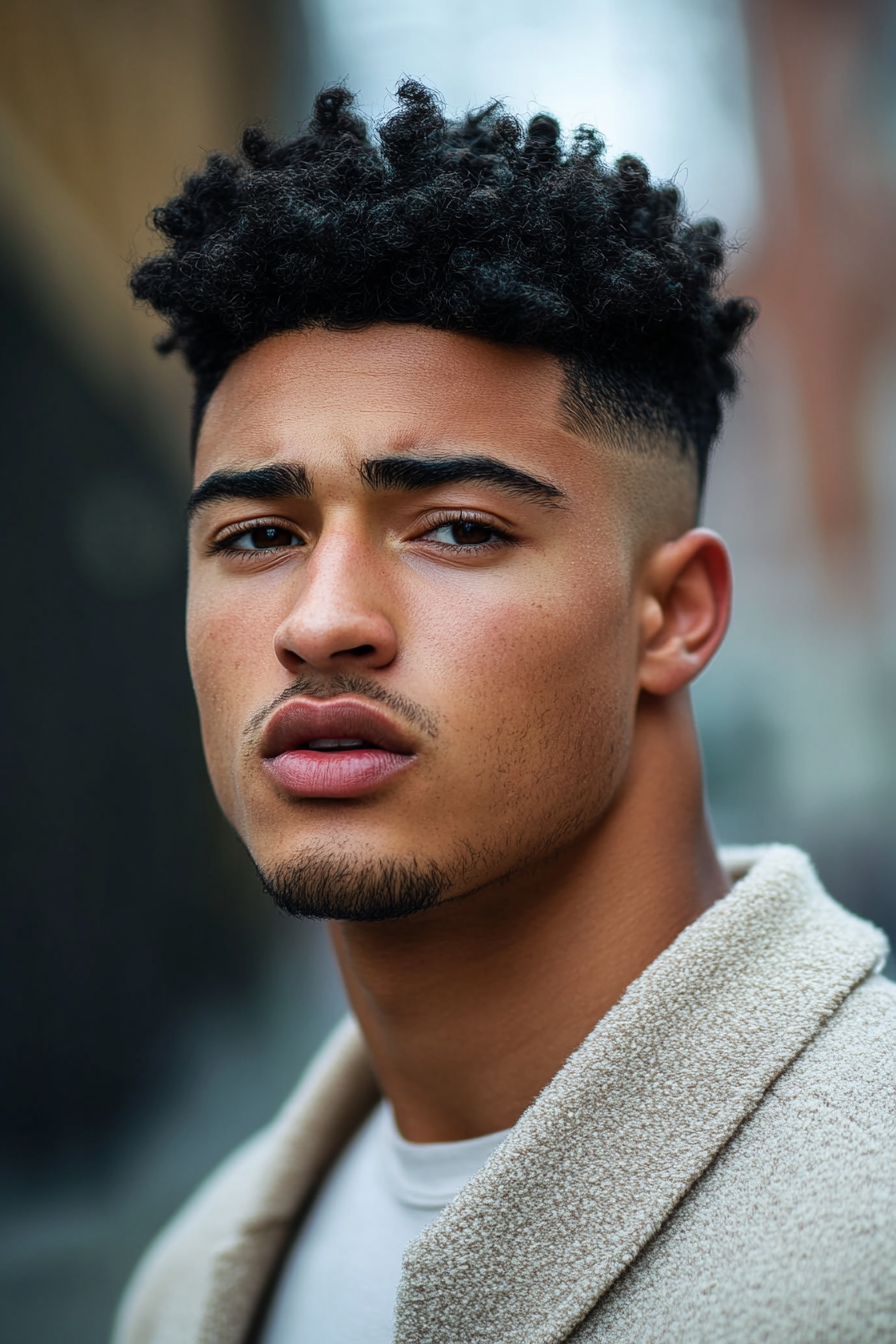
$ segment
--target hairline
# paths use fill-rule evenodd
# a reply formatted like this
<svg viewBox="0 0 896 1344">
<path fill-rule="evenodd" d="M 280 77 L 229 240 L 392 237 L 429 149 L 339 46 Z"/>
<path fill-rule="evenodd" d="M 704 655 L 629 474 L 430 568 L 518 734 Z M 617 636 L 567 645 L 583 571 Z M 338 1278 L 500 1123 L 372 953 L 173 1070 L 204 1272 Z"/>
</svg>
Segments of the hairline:
<svg viewBox="0 0 896 1344">
<path fill-rule="evenodd" d="M 199 437 L 210 401 L 233 364 L 244 355 L 271 339 L 314 330 L 352 332 L 381 326 L 419 326 L 429 330 L 468 337 L 499 348 L 538 351 L 550 358 L 561 372 L 562 384 L 558 407 L 561 427 L 592 445 L 608 447 L 630 458 L 650 459 L 670 465 L 675 458 L 694 475 L 694 523 L 699 519 L 705 488 L 705 471 L 701 473 L 699 452 L 683 427 L 646 400 L 638 406 L 614 392 L 612 368 L 576 354 L 561 354 L 544 344 L 503 341 L 489 335 L 433 326 L 427 323 L 368 322 L 359 327 L 344 328 L 320 317 L 296 327 L 271 332 L 235 354 L 202 399 L 198 383 L 194 399 L 190 441 L 191 463 L 195 463 Z"/>
</svg>

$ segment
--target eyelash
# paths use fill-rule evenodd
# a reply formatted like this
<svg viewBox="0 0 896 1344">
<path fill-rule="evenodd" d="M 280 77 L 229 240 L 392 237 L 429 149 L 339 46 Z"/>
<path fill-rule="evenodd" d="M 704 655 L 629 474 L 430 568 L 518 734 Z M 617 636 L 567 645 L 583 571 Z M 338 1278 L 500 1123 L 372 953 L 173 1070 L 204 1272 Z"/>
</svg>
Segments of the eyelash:
<svg viewBox="0 0 896 1344">
<path fill-rule="evenodd" d="M 426 521 L 425 531 L 414 539 L 419 540 L 428 533 L 456 523 L 471 523 L 480 525 L 483 529 L 493 534 L 489 541 L 470 545 L 438 543 L 433 544 L 445 547 L 446 551 L 453 553 L 480 553 L 485 550 L 500 546 L 516 544 L 516 538 L 506 530 L 496 524 L 489 518 L 470 510 L 451 510 L 430 516 Z"/>
<path fill-rule="evenodd" d="M 489 541 L 467 545 L 460 544 L 432 543 L 454 553 L 478 553 L 499 546 L 516 544 L 516 539 L 508 532 L 486 517 L 470 510 L 452 510 L 430 516 L 426 521 L 425 530 L 411 540 L 421 540 L 426 534 L 456 523 L 469 523 L 478 524 L 493 535 Z M 260 555 L 277 553 L 293 547 L 270 547 L 255 551 L 233 545 L 236 540 L 253 532 L 268 527 L 281 529 L 304 541 L 298 528 L 282 519 L 262 517 L 235 525 L 213 540 L 208 547 L 208 554 L 212 555 L 225 553 L 242 559 Z"/>
<path fill-rule="evenodd" d="M 290 533 L 304 543 L 304 539 L 295 525 L 274 517 L 263 517 L 234 525 L 212 541 L 208 547 L 208 554 L 212 555 L 224 553 L 242 558 L 266 553 L 265 550 L 252 551 L 247 548 L 239 548 L 233 545 L 236 540 L 253 532 L 266 528 L 276 528 Z M 267 553 L 278 553 L 290 547 L 272 547 L 267 549 Z"/>
</svg>

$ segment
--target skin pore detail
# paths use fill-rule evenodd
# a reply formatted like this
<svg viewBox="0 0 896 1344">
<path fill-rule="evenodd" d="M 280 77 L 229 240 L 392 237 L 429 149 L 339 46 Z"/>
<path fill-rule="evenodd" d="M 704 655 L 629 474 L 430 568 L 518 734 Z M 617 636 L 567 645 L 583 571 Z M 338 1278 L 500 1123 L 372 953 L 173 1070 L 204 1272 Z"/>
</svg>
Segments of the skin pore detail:
<svg viewBox="0 0 896 1344">
<path fill-rule="evenodd" d="M 355 906 L 330 926 L 348 994 L 403 1135 L 418 1141 L 456 1140 L 505 1128 L 515 1120 L 632 980 L 726 888 L 705 820 L 699 755 L 687 690 L 724 635 L 731 582 L 724 547 L 712 533 L 693 527 L 697 489 L 688 462 L 671 451 L 628 452 L 573 430 L 562 416 L 563 371 L 553 356 L 421 327 L 375 326 L 354 333 L 307 330 L 267 339 L 232 364 L 209 404 L 198 441 L 191 533 L 188 643 L 208 762 L 218 798 L 263 874 L 313 869 L 311 891 L 380 892 L 391 865 L 412 863 L 441 876 L 428 907 L 392 920 Z M 349 735 L 317 734 L 315 715 L 341 702 L 354 717 Z M 292 764 L 291 736 L 332 757 L 309 776 Z M 342 745 L 358 741 L 355 766 L 336 760 Z"/>
</svg>

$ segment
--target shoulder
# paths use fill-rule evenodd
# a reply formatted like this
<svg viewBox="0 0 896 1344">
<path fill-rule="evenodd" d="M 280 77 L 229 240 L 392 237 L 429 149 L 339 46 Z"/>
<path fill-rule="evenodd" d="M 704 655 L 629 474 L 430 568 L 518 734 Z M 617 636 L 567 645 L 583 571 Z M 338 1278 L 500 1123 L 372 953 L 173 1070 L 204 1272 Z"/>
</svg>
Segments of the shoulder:
<svg viewBox="0 0 896 1344">
<path fill-rule="evenodd" d="M 257 1189 L 269 1162 L 273 1140 L 270 1128 L 257 1134 L 228 1158 L 200 1186 L 147 1250 L 136 1270 L 119 1309 L 113 1344 L 169 1344 L 198 1338 L 202 1310 L 209 1293 L 215 1254 L 228 1230 L 238 1222 Z M 160 1319 L 158 1305 L 164 1301 L 164 1320 Z"/>
<path fill-rule="evenodd" d="M 341 1025 L 313 1060 L 295 1092 L 272 1123 L 240 1147 L 210 1175 L 152 1245 L 139 1264 L 119 1309 L 113 1344 L 189 1344 L 206 1336 L 204 1323 L 223 1314 L 229 1319 L 225 1331 L 213 1330 L 215 1341 L 243 1338 L 239 1320 L 250 1320 L 302 1201 L 376 1099 L 375 1085 L 357 1028 L 351 1020 Z"/>
<path fill-rule="evenodd" d="M 660 1336 L 670 1344 L 716 1340 L 788 1339 L 789 1344 L 826 1340 L 863 1344 L 896 1339 L 896 1058 L 896 984 L 874 974 L 854 990 L 775 1083 L 658 1234 L 581 1328 L 581 1339 L 624 1341 Z"/>
</svg>

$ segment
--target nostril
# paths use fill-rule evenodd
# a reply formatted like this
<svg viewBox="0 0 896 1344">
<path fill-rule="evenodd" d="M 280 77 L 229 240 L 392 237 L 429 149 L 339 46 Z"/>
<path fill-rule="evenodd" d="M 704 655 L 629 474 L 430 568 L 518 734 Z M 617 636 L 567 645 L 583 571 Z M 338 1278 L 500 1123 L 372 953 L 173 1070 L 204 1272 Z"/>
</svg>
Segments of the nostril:
<svg viewBox="0 0 896 1344">
<path fill-rule="evenodd" d="M 353 656 L 357 657 L 366 656 L 374 653 L 374 646 L 366 643 L 365 645 L 357 646 L 353 648 L 341 651 L 341 656 Z M 335 655 L 340 657 L 340 654 Z"/>
</svg>

